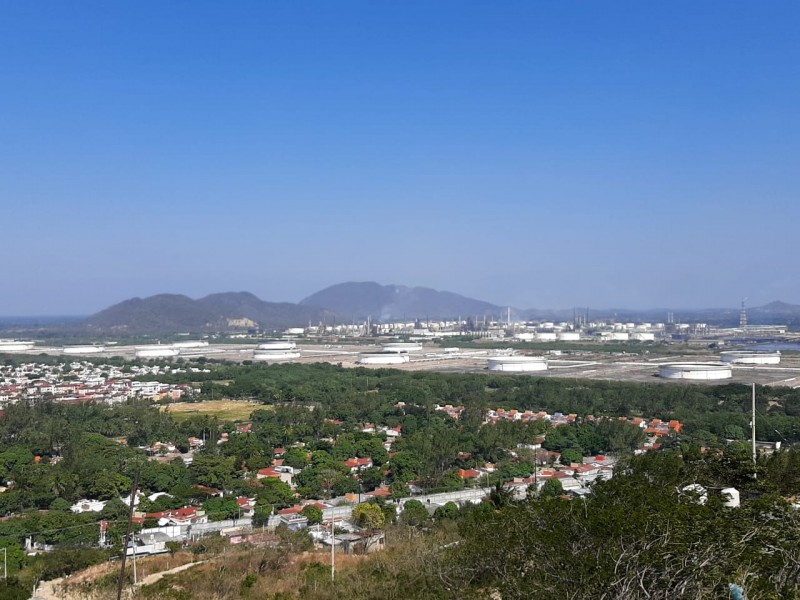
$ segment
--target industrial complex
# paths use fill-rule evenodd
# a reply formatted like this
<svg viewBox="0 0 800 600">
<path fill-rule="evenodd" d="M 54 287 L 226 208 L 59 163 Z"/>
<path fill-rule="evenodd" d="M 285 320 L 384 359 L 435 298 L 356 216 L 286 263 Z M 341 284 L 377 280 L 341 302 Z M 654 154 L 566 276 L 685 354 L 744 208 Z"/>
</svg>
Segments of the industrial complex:
<svg viewBox="0 0 800 600">
<path fill-rule="evenodd" d="M 257 331 L 204 336 L 200 339 L 183 338 L 172 342 L 130 346 L 118 340 L 98 340 L 94 343 L 54 346 L 28 340 L 0 340 L 0 353 L 111 357 L 145 361 L 208 359 L 234 362 L 299 363 L 328 362 L 348 367 L 392 368 L 454 372 L 530 373 L 537 376 L 642 381 L 712 381 L 728 380 L 800 387 L 800 337 L 781 325 L 759 326 L 750 325 L 743 305 L 738 328 L 720 329 L 702 323 L 680 324 L 670 312 L 665 322 L 636 322 L 592 321 L 577 314 L 571 322 L 513 321 L 509 308 L 505 322 L 474 318 L 445 321 L 423 320 L 379 323 L 368 320 L 363 323 L 297 326 L 267 337 Z"/>
<path fill-rule="evenodd" d="M 328 362 L 346 367 L 389 368 L 451 372 L 479 372 L 531 374 L 535 376 L 647 382 L 707 382 L 728 381 L 800 387 L 800 352 L 785 352 L 742 344 L 732 347 L 736 342 L 676 341 L 662 335 L 655 341 L 626 340 L 619 336 L 591 336 L 582 331 L 558 331 L 555 341 L 550 337 L 539 338 L 540 332 L 504 331 L 504 336 L 453 339 L 427 329 L 423 332 L 416 322 L 413 335 L 315 335 L 306 329 L 287 331 L 279 338 L 268 340 L 243 335 L 221 339 L 185 340 L 172 343 L 131 345 L 108 341 L 94 344 L 55 346 L 21 340 L 0 340 L 0 352 L 17 354 L 112 357 L 116 356 L 135 361 L 164 361 L 205 359 L 235 362 L 298 363 Z M 619 332 L 608 330 L 604 332 L 630 335 L 648 333 L 655 336 L 659 326 L 624 324 Z M 553 332 L 560 326 L 546 322 L 545 327 Z"/>
</svg>

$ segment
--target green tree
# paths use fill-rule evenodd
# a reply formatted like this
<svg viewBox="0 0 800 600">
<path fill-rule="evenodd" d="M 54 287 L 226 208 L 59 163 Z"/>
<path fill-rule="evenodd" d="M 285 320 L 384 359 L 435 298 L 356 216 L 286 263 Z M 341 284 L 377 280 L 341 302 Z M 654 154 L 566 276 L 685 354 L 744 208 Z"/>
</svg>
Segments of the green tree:
<svg viewBox="0 0 800 600">
<path fill-rule="evenodd" d="M 198 484 L 204 485 L 212 488 L 224 490 L 232 480 L 236 471 L 235 464 L 235 457 L 226 457 L 205 452 L 201 452 L 194 455 L 190 470 L 195 480 Z"/>
<path fill-rule="evenodd" d="M 349 493 L 359 493 L 361 490 L 359 482 L 355 478 L 350 475 L 346 475 L 340 474 L 335 477 L 331 484 L 331 491 L 337 496 L 342 496 Z"/>
<path fill-rule="evenodd" d="M 679 454 L 664 452 L 631 458 L 614 478 L 594 485 L 593 493 L 580 503 L 529 500 L 460 521 L 461 543 L 447 560 L 453 563 L 452 573 L 471 572 L 470 591 L 493 589 L 504 598 L 549 597 L 557 588 L 559 597 L 669 598 L 686 597 L 705 599 L 728 596 L 727 582 L 742 582 L 750 597 L 793 597 L 800 574 L 800 549 L 795 545 L 800 525 L 800 516 L 783 501 L 769 495 L 743 502 L 738 509 L 723 509 L 721 496 L 710 491 L 705 505 L 679 490 L 690 482 L 715 477 L 714 464 L 687 465 Z M 647 577 L 644 591 L 641 587 L 643 573 Z M 675 554 L 664 549 L 685 549 Z M 454 596 L 471 596 L 463 590 Z M 558 577 L 557 573 L 569 573 L 570 577 Z M 767 544 L 770 552 L 759 551 Z M 535 559 L 537 569 L 529 568 Z"/>
<path fill-rule="evenodd" d="M 361 503 L 354 507 L 351 518 L 356 525 L 365 529 L 373 530 L 382 528 L 385 523 L 385 516 L 380 507 L 372 503 Z"/>
<path fill-rule="evenodd" d="M 582 464 L 583 457 L 580 449 L 576 448 L 565 448 L 561 453 L 561 463 L 565 465 L 569 465 L 575 463 Z"/>
<path fill-rule="evenodd" d="M 390 459 L 389 463 L 393 478 L 396 481 L 408 482 L 416 478 L 420 468 L 420 462 L 418 457 L 413 453 L 409 451 L 400 451 Z"/>
<path fill-rule="evenodd" d="M 268 477 L 260 480 L 261 487 L 257 489 L 257 496 L 259 500 L 264 502 L 273 506 L 284 508 L 294 503 L 295 499 L 294 494 L 290 486 L 278 478 Z"/>
<path fill-rule="evenodd" d="M 446 519 L 453 520 L 457 518 L 459 514 L 459 510 L 457 505 L 453 502 L 449 502 L 444 505 L 439 507 L 438 507 L 434 513 L 434 518 L 438 520 Z"/>
<path fill-rule="evenodd" d="M 724 429 L 723 434 L 727 439 L 740 440 L 745 439 L 745 434 L 744 430 L 741 426 L 733 424 L 727 424 Z"/>
<path fill-rule="evenodd" d="M 15 574 L 23 567 L 26 562 L 26 556 L 19 541 L 12 538 L 0 537 L 0 548 L 5 549 L 7 570 L 9 574 Z"/>
<path fill-rule="evenodd" d="M 321 523 L 323 519 L 323 511 L 317 505 L 310 504 L 303 507 L 301 514 L 307 518 L 308 523 L 312 525 Z"/>
<path fill-rule="evenodd" d="M 257 501 L 252 519 L 252 523 L 253 527 L 264 527 L 268 524 L 269 518 L 272 514 L 273 510 L 273 506 L 266 502 L 259 499 Z"/>
<path fill-rule="evenodd" d="M 429 519 L 429 513 L 423 504 L 418 500 L 408 500 L 403 505 L 403 509 L 399 519 L 405 524 L 413 526 L 420 526 L 426 523 Z"/>
<path fill-rule="evenodd" d="M 203 506 L 210 521 L 218 521 L 236 518 L 240 515 L 240 509 L 236 498 L 228 497 L 212 497 L 207 499 Z"/>
<path fill-rule="evenodd" d="M 407 497 L 411 495 L 410 487 L 405 483 L 401 481 L 394 481 L 390 486 L 391 497 L 396 500 L 398 499 Z"/>
<path fill-rule="evenodd" d="M 308 463 L 308 454 L 306 450 L 302 448 L 291 448 L 284 454 L 284 464 L 296 469 L 303 469 Z"/>
<path fill-rule="evenodd" d="M 378 503 L 384 515 L 385 521 L 388 524 L 396 522 L 397 518 L 397 509 L 395 504 L 385 503 L 382 504 Z"/>
<path fill-rule="evenodd" d="M 504 508 L 512 504 L 513 500 L 513 493 L 503 485 L 499 480 L 491 490 L 489 496 L 488 501 L 494 508 L 499 509 Z"/>
<path fill-rule="evenodd" d="M 114 498 L 107 502 L 101 512 L 102 517 L 107 520 L 118 520 L 127 519 L 130 511 L 129 506 L 119 498 Z"/>
<path fill-rule="evenodd" d="M 50 510 L 63 511 L 69 511 L 71 507 L 70 503 L 66 500 L 62 498 L 57 498 L 51 502 L 50 506 Z"/>
<path fill-rule="evenodd" d="M 361 472 L 359 478 L 363 486 L 368 490 L 373 490 L 383 482 L 384 478 L 383 470 L 379 467 L 370 467 Z"/>
<path fill-rule="evenodd" d="M 555 478 L 546 480 L 543 485 L 540 493 L 540 497 L 545 498 L 559 497 L 564 494 L 562 484 L 560 480 Z"/>
</svg>

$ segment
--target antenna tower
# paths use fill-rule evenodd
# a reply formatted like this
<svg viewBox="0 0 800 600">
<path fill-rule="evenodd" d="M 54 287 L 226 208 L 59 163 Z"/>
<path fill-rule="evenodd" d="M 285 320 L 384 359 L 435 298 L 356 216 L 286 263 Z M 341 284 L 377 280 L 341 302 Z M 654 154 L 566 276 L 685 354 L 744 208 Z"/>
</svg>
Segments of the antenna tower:
<svg viewBox="0 0 800 600">
<path fill-rule="evenodd" d="M 745 301 L 748 299 L 746 298 L 742 300 L 740 313 L 739 324 L 740 329 L 745 330 L 747 327 L 748 322 L 747 319 L 747 313 Z"/>
</svg>

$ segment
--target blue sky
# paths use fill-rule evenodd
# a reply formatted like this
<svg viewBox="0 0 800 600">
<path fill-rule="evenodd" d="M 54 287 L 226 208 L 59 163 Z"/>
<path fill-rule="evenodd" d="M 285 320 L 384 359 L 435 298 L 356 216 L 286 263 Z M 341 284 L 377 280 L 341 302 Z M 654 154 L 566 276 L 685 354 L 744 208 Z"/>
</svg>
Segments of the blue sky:
<svg viewBox="0 0 800 600">
<path fill-rule="evenodd" d="M 248 290 L 265 299 L 296 301 L 328 285 L 350 280 L 430 286 L 519 307 L 675 307 L 734 306 L 746 295 L 751 306 L 777 299 L 800 303 L 797 226 L 800 221 L 800 6 L 795 2 L 628 2 L 85 2 L 4 2 L 0 8 L 0 194 L 4 272 L 0 314 L 87 314 L 129 297 L 169 292 L 199 296 L 218 291 Z"/>
</svg>

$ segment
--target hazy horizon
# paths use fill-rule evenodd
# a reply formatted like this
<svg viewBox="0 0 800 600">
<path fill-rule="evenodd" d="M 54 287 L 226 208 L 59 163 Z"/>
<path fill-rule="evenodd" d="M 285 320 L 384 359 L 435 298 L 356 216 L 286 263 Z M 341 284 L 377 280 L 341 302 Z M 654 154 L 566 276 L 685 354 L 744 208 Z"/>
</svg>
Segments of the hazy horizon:
<svg viewBox="0 0 800 600">
<path fill-rule="evenodd" d="M 800 280 L 796 275 L 796 225 L 800 220 L 800 39 L 795 32 L 800 6 L 793 2 L 686 1 L 658 4 L 640 2 L 578 3 L 355 2 L 344 5 L 277 3 L 13 3 L 6 6 L 0 29 L 7 51 L 0 54 L 1 113 L 0 192 L 5 210 L 3 240 L 8 273 L 0 302 L 0 315 L 88 315 L 124 299 L 168 292 L 197 296 L 244 289 L 265 300 L 295 302 L 336 282 L 369 281 L 429 287 L 517 308 L 735 308 L 745 296 L 750 307 L 778 300 L 800 304 Z"/>
<path fill-rule="evenodd" d="M 509 307 L 516 310 L 562 311 L 575 309 L 579 310 L 588 309 L 592 312 L 605 312 L 619 310 L 647 312 L 660 310 L 673 312 L 677 312 L 679 317 L 681 311 L 720 310 L 738 310 L 740 305 L 736 304 L 715 306 L 622 306 L 579 305 L 559 306 L 549 306 L 519 305 L 505 303 L 501 301 L 497 302 L 480 297 L 467 296 L 473 299 L 489 302 L 496 305 L 500 308 Z M 133 298 L 145 298 L 149 296 L 134 296 L 127 298 L 123 298 L 89 312 L 56 314 L 0 314 L 0 319 L 29 318 L 50 320 L 83 318 L 88 317 L 106 308 Z M 194 296 L 177 292 L 160 292 L 156 294 L 183 295 L 196 300 L 211 294 L 226 293 L 254 292 L 244 290 L 220 290 Z M 272 302 L 283 302 L 298 303 L 307 297 L 286 300 L 264 297 L 254 294 L 261 300 Z M 433 288 L 439 291 L 444 291 L 464 295 L 456 290 L 448 290 Z M 373 282 L 382 285 L 392 285 L 392 282 Z M 764 304 L 778 301 L 787 302 L 782 299 L 773 299 Z M 748 304 L 748 308 L 755 308 L 762 305 Z M 796 304 L 791 301 L 787 304 Z M 344 283 L 354 283 L 349 281 Z"/>
</svg>

